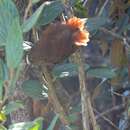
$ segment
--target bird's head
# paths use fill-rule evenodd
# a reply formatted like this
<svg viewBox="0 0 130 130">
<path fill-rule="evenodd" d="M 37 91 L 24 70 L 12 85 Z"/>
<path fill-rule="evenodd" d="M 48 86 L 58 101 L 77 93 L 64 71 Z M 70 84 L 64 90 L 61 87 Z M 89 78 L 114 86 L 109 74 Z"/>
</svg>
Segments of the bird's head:
<svg viewBox="0 0 130 130">
<path fill-rule="evenodd" d="M 71 17 L 73 18 L 68 19 L 66 22 L 67 25 L 71 27 L 74 31 L 73 35 L 72 35 L 75 45 L 80 46 L 86 46 L 88 41 L 89 41 L 89 33 L 85 28 L 85 21 L 81 20 L 82 19 L 75 17 Z"/>
</svg>

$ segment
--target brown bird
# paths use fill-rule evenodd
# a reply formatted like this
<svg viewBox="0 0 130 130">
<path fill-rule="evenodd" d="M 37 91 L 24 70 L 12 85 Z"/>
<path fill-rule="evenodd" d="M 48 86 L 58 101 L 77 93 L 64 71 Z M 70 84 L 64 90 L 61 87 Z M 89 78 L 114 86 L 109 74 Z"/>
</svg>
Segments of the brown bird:
<svg viewBox="0 0 130 130">
<path fill-rule="evenodd" d="M 52 24 L 49 25 L 43 32 L 38 43 L 33 47 L 32 48 L 30 52 L 29 58 L 32 63 L 37 64 L 54 65 L 54 64 L 62 62 L 62 61 L 73 53 L 81 46 L 86 46 L 88 41 L 89 41 L 89 34 L 87 30 L 85 30 L 84 22 L 79 18 L 75 17 L 73 17 L 64 22 L 59 22 Z"/>
</svg>

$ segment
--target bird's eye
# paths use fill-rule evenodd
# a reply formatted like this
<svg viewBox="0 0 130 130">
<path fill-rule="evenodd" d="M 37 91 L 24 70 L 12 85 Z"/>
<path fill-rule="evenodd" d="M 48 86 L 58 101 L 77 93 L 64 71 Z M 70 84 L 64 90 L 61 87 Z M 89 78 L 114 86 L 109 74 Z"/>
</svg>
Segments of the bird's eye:
<svg viewBox="0 0 130 130">
<path fill-rule="evenodd" d="M 75 31 L 79 31 L 80 30 L 77 26 L 77 28 L 75 28 Z"/>
</svg>

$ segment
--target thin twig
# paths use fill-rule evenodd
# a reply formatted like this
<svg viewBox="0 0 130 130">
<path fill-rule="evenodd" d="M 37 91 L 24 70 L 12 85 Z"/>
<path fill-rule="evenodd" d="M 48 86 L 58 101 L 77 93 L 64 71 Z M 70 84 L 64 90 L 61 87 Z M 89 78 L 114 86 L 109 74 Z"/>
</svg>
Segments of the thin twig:
<svg viewBox="0 0 130 130">
<path fill-rule="evenodd" d="M 12 95 L 13 91 L 11 90 L 13 90 L 11 86 L 11 84 L 15 76 L 15 72 L 14 69 L 9 69 L 9 80 L 5 81 L 3 85 L 5 90 L 2 102 L 0 104 L 0 112 L 2 108 L 5 104 L 7 100 L 12 98 Z M 10 92 L 11 92 L 11 93 L 10 94 Z"/>
<path fill-rule="evenodd" d="M 117 92 L 112 91 L 111 90 L 112 94 L 125 98 L 130 98 L 130 92 L 129 95 L 124 95 Z"/>
<path fill-rule="evenodd" d="M 25 11 L 24 18 L 23 18 L 25 22 L 26 18 L 27 20 L 28 14 L 32 6 L 32 0 L 29 0 L 28 6 L 27 7 Z"/>
<path fill-rule="evenodd" d="M 49 94 L 50 97 L 53 102 L 52 104 L 53 104 L 55 111 L 55 112 L 59 114 L 59 117 L 61 121 L 64 125 L 69 125 L 69 123 L 68 123 L 66 115 L 62 106 L 60 103 L 56 94 L 56 90 L 55 89 L 56 87 L 53 81 L 53 78 L 51 73 L 46 66 L 42 66 L 42 71 L 44 74 L 45 78 L 47 82 Z"/>
<path fill-rule="evenodd" d="M 99 30 L 114 37 L 115 38 L 119 39 L 123 41 L 126 40 L 130 42 L 130 38 L 129 37 L 125 37 L 118 34 L 114 32 L 103 27 L 102 26 Z"/>
<path fill-rule="evenodd" d="M 96 98 L 99 93 L 101 86 L 107 79 L 105 78 L 103 78 L 99 84 L 95 87 L 93 94 L 91 97 L 92 102 L 95 98 Z"/>
<path fill-rule="evenodd" d="M 87 5 L 88 0 L 85 0 L 83 3 L 83 7 L 85 7 L 86 3 Z"/>
<path fill-rule="evenodd" d="M 95 117 L 93 111 L 91 104 L 91 102 L 88 90 L 86 88 L 86 84 L 85 80 L 86 82 L 85 78 L 86 80 L 85 76 L 84 65 L 82 61 L 82 59 L 80 54 L 81 53 L 77 51 L 74 55 L 74 58 L 73 56 L 75 63 L 77 63 L 79 65 L 79 69 L 78 67 L 79 72 L 79 76 L 80 88 L 81 98 L 82 112 L 82 116 L 83 130 L 90 130 L 90 119 L 92 124 L 93 130 L 97 130 L 97 125 Z M 70 1 L 66 0 L 64 4 L 65 6 L 66 13 L 68 17 L 72 17 L 74 16 L 72 8 L 69 6 L 69 2 Z"/>
<path fill-rule="evenodd" d="M 120 104 L 122 105 L 118 105 L 113 107 L 112 108 L 105 111 L 101 113 L 96 116 L 96 120 L 97 120 L 102 117 L 102 116 L 107 115 L 112 112 L 115 111 L 119 110 L 123 108 L 124 108 L 125 104 Z"/>
<path fill-rule="evenodd" d="M 119 128 L 110 120 L 106 117 L 102 115 L 101 114 L 101 118 L 105 120 L 107 122 L 113 127 L 117 130 L 119 130 Z M 97 110 L 93 110 L 98 114 L 100 114 Z"/>
<path fill-rule="evenodd" d="M 114 37 L 122 40 L 126 37 L 123 37 L 123 36 L 116 34 L 118 33 L 112 32 L 112 31 L 107 29 L 103 27 L 102 26 L 99 30 Z"/>
<path fill-rule="evenodd" d="M 118 34 L 114 32 L 112 32 L 112 31 L 107 29 L 103 27 L 102 26 L 99 30 L 105 33 L 110 35 L 115 38 L 122 40 L 124 42 L 120 42 L 127 48 L 130 49 L 130 46 L 128 42 L 130 42 L 130 38 L 129 37 L 125 37 Z"/>
<path fill-rule="evenodd" d="M 106 0 L 100 10 L 98 14 L 98 16 L 101 16 L 105 8 L 109 1 L 110 0 Z"/>
<path fill-rule="evenodd" d="M 81 98 L 82 112 L 82 116 L 83 130 L 90 130 L 90 119 L 92 124 L 93 130 L 97 130 L 97 125 L 93 110 L 91 103 L 91 102 L 90 98 L 89 93 L 86 86 L 86 82 L 85 82 L 86 80 L 84 68 L 84 62 L 83 64 L 81 53 L 77 51 L 74 55 L 74 58 L 73 56 L 75 63 L 77 63 L 79 65 L 79 69 L 78 67 L 79 72 L 79 76 L 80 88 Z M 72 8 L 69 5 L 69 1 L 67 0 L 65 0 L 64 4 L 65 10 L 66 13 L 68 17 L 72 17 L 74 16 Z"/>
<path fill-rule="evenodd" d="M 76 52 L 74 60 L 75 59 L 76 59 L 75 61 L 79 66 L 79 77 L 80 87 L 81 97 L 82 113 L 83 126 L 84 130 L 90 130 L 90 121 L 91 120 L 92 125 L 93 129 L 93 130 L 97 130 L 97 125 L 93 110 L 91 103 L 89 92 L 87 89 L 86 83 L 86 79 L 85 75 L 84 66 L 83 57 L 81 55 L 81 50 L 80 52 Z M 88 119 L 90 118 L 90 120 Z"/>
<path fill-rule="evenodd" d="M 81 99 L 82 113 L 83 128 L 85 130 L 90 130 L 90 121 L 88 105 L 89 95 L 87 91 L 86 90 L 85 75 L 84 70 L 84 66 L 81 60 L 81 58 L 79 53 L 78 51 L 75 55 L 75 57 L 76 61 L 79 66 L 79 77 L 80 87 Z"/>
</svg>

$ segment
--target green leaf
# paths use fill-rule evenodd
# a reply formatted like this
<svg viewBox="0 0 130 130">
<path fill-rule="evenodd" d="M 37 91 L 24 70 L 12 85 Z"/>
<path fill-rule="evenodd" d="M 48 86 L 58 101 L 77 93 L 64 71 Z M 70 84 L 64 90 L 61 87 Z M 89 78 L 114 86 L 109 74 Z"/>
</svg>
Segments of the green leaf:
<svg viewBox="0 0 130 130">
<path fill-rule="evenodd" d="M 78 118 L 78 113 L 73 113 L 68 115 L 68 120 L 71 122 L 75 122 Z"/>
<path fill-rule="evenodd" d="M 6 52 L 8 67 L 14 68 L 18 67 L 19 64 L 22 58 L 23 51 L 22 46 L 23 39 L 22 38 L 22 33 L 19 21 L 19 17 L 18 12 L 14 4 L 11 0 L 0 0 L 0 10 L 1 14 L 0 21 L 0 45 L 4 45 L 6 49 Z"/>
<path fill-rule="evenodd" d="M 2 112 L 4 112 L 6 115 L 9 114 L 14 111 L 18 110 L 20 108 L 24 108 L 23 103 L 20 101 L 12 101 L 10 102 L 3 107 Z"/>
<path fill-rule="evenodd" d="M 9 29 L 8 30 L 8 31 L 10 35 L 7 36 L 7 40 L 6 51 L 7 60 L 7 64 L 9 68 L 17 68 L 19 65 L 22 59 L 23 53 L 23 49 L 22 44 L 23 40 L 21 28 L 19 24 L 19 20 L 18 18 L 14 18 L 12 23 Z"/>
<path fill-rule="evenodd" d="M 64 78 L 69 76 L 70 77 L 79 75 L 78 74 L 78 65 L 72 63 L 68 63 L 68 64 L 59 65 L 55 66 L 53 70 L 53 74 L 54 74 L 56 78 Z M 86 71 L 89 67 L 86 63 L 85 65 L 85 69 Z"/>
<path fill-rule="evenodd" d="M 106 79 L 111 78 L 112 78 L 116 76 L 116 74 L 112 68 L 106 67 L 100 67 L 96 68 L 92 68 L 88 69 L 87 74 L 89 76 L 100 78 L 108 78 Z"/>
<path fill-rule="evenodd" d="M 45 5 L 45 3 L 44 3 L 34 12 L 36 13 L 32 13 L 34 14 L 28 18 L 23 24 L 22 26 L 23 30 L 23 32 L 29 32 L 27 31 L 31 30 L 32 27 L 36 24 L 39 17 L 42 12 L 43 9 Z"/>
<path fill-rule="evenodd" d="M 43 10 L 41 14 L 37 23 L 37 26 L 45 25 L 51 22 L 58 16 L 62 13 L 64 8 L 63 9 L 63 5 L 60 1 L 56 0 L 58 1 L 48 2 L 48 5 L 47 3 Z"/>
<path fill-rule="evenodd" d="M 2 101 L 3 97 L 3 80 L 0 80 L 0 101 Z"/>
<path fill-rule="evenodd" d="M 0 101 L 2 101 L 3 97 L 3 92 L 4 88 L 3 87 L 4 80 L 7 80 L 8 78 L 7 74 L 8 76 L 7 67 L 6 65 L 1 58 L 0 59 Z"/>
<path fill-rule="evenodd" d="M 32 4 L 35 4 L 39 2 L 41 0 L 32 0 Z"/>
<path fill-rule="evenodd" d="M 6 45 L 6 41 L 7 37 L 10 33 L 9 34 L 8 30 L 10 27 L 13 21 L 13 19 L 18 17 L 18 12 L 15 6 L 11 0 L 0 0 L 0 13 L 1 11 L 0 16 L 0 46 Z"/>
<path fill-rule="evenodd" d="M 0 130 L 6 130 L 8 129 L 4 127 L 4 126 L 0 124 Z"/>
<path fill-rule="evenodd" d="M 38 130 L 42 130 L 42 124 L 43 118 L 39 118 L 41 117 L 38 118 L 35 120 L 31 122 L 27 122 L 15 123 L 11 125 L 10 125 L 8 130 Z M 35 128 L 35 126 L 36 126 L 36 127 Z M 34 128 L 36 129 L 33 129 Z M 37 128 L 38 128 L 39 129 L 37 129 Z"/>
<path fill-rule="evenodd" d="M 74 6 L 78 3 L 82 1 L 78 0 L 70 0 L 72 1 L 68 1 L 71 7 L 72 6 L 73 7 Z"/>
<path fill-rule="evenodd" d="M 0 57 L 0 80 L 4 80 L 4 64 L 2 59 Z"/>
<path fill-rule="evenodd" d="M 116 25 L 119 29 L 118 30 L 118 34 L 120 34 L 120 35 L 129 28 L 127 28 L 129 24 L 129 16 L 127 14 L 123 14 L 119 19 L 116 24 L 115 27 Z"/>
<path fill-rule="evenodd" d="M 2 101 L 3 97 L 3 84 L 5 75 L 4 68 L 4 64 L 2 59 L 0 59 L 0 101 Z"/>
<path fill-rule="evenodd" d="M 101 130 L 99 125 L 98 124 L 96 130 Z"/>
<path fill-rule="evenodd" d="M 76 126 L 72 124 L 70 125 L 69 125 L 67 130 L 79 130 L 78 126 Z"/>
<path fill-rule="evenodd" d="M 44 97 L 44 93 L 45 95 L 43 86 L 40 82 L 41 81 L 35 80 L 29 80 L 25 81 L 22 85 L 22 88 L 25 94 L 28 96 L 32 97 L 34 99 L 44 99 L 45 96 Z"/>
<path fill-rule="evenodd" d="M 27 130 L 34 125 L 30 122 L 21 122 L 19 123 L 15 123 L 11 125 L 10 125 L 8 130 Z"/>
<path fill-rule="evenodd" d="M 6 113 L 0 112 L 0 121 L 6 121 L 7 119 L 6 115 L 4 114 Z"/>
<path fill-rule="evenodd" d="M 22 65 L 21 65 L 16 69 L 15 70 L 13 77 L 10 81 L 9 92 L 10 97 L 14 92 L 16 85 L 16 81 L 18 80 L 20 73 L 22 69 Z"/>
<path fill-rule="evenodd" d="M 57 121 L 59 117 L 59 115 L 55 115 L 55 116 L 47 129 L 48 130 L 53 130 Z"/>
<path fill-rule="evenodd" d="M 74 106 L 72 108 L 70 112 L 73 113 L 80 113 L 81 111 L 81 103 L 79 103 Z"/>
<path fill-rule="evenodd" d="M 63 10 L 63 4 L 62 6 L 61 2 L 57 1 L 52 1 L 54 2 L 45 2 L 36 10 L 34 14 L 25 21 L 22 26 L 23 28 L 23 32 L 27 32 L 32 29 L 32 26 L 33 28 L 36 24 L 36 26 L 45 25 L 49 23 L 55 19 Z"/>
<path fill-rule="evenodd" d="M 99 28 L 110 22 L 110 21 L 107 17 L 103 17 L 98 16 L 91 18 L 89 18 L 87 19 L 86 24 L 87 28 L 90 32 L 98 30 Z"/>
<path fill-rule="evenodd" d="M 74 10 L 76 15 L 82 17 L 86 17 L 86 15 L 87 17 L 86 8 L 87 7 L 83 6 L 83 4 L 81 0 L 76 0 L 75 7 L 74 5 Z"/>
<path fill-rule="evenodd" d="M 4 75 L 3 80 L 8 80 L 9 78 L 8 69 L 7 64 L 3 62 L 3 71 Z"/>
<path fill-rule="evenodd" d="M 32 128 L 27 129 L 30 130 L 42 130 L 42 126 L 43 118 L 39 118 L 41 117 L 37 118 L 37 119 L 33 121 L 33 125 Z"/>
</svg>

